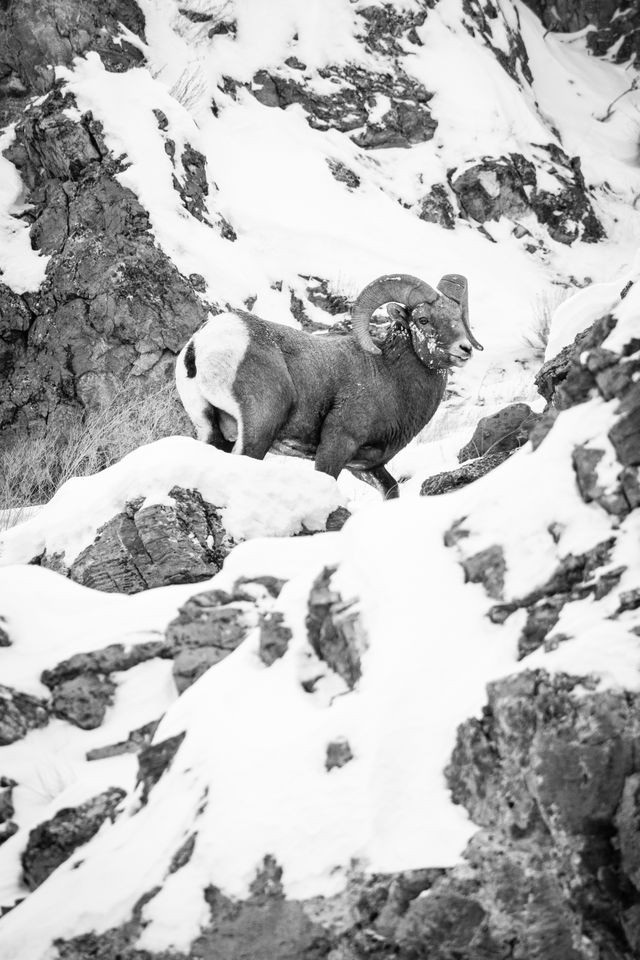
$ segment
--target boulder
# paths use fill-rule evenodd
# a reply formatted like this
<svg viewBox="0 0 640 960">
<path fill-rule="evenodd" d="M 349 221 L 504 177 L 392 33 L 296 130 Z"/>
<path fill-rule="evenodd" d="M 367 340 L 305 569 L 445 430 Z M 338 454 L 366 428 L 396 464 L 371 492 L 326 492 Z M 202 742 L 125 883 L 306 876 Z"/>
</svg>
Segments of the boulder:
<svg viewBox="0 0 640 960">
<path fill-rule="evenodd" d="M 470 440 L 458 453 L 458 460 L 461 462 L 478 458 L 486 454 L 509 453 L 526 443 L 534 426 L 540 419 L 540 414 L 534 414 L 526 403 L 513 403 L 491 415 L 480 419 Z"/>
<path fill-rule="evenodd" d="M 353 754 L 349 742 L 344 738 L 339 738 L 330 742 L 327 746 L 325 764 L 326 771 L 336 768 L 340 768 L 344 766 L 353 759 Z"/>
<path fill-rule="evenodd" d="M 85 730 L 94 729 L 102 724 L 108 707 L 113 703 L 116 685 L 108 676 L 98 673 L 90 673 L 59 682 L 52 688 L 51 711 L 53 715 Z"/>
<path fill-rule="evenodd" d="M 143 507 L 143 497 L 130 502 L 123 511 L 99 529 L 94 542 L 82 551 L 69 568 L 69 576 L 78 583 L 108 592 L 134 593 L 150 588 L 173 583 L 195 582 L 209 578 L 219 571 L 232 545 L 221 522 L 219 511 L 212 505 L 205 502 L 198 491 L 173 488 L 168 492 L 175 505 L 159 504 Z M 47 565 L 46 555 L 42 564 Z"/>
</svg>

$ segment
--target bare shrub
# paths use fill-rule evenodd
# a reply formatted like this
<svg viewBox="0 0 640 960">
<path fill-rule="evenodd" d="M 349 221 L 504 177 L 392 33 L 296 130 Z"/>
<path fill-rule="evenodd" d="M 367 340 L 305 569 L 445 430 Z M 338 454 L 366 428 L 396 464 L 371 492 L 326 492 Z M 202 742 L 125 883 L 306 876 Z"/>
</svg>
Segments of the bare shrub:
<svg viewBox="0 0 640 960">
<path fill-rule="evenodd" d="M 59 426 L 49 430 L 44 436 L 26 438 L 0 453 L 0 529 L 12 526 L 24 516 L 25 508 L 48 501 L 65 481 L 75 476 L 87 476 L 108 467 L 139 446 L 167 436 L 182 434 L 193 435 L 191 425 L 179 402 L 173 382 L 141 393 L 130 387 L 124 387 L 107 403 L 96 411 L 88 413 L 83 422 L 65 430 Z"/>
<path fill-rule="evenodd" d="M 208 99 L 208 86 L 201 72 L 200 64 L 196 62 L 184 70 L 169 90 L 171 97 L 178 101 L 188 112 L 196 112 L 199 106 Z"/>
<path fill-rule="evenodd" d="M 556 310 L 565 299 L 571 294 L 571 290 L 564 287 L 556 287 L 543 293 L 536 299 L 535 310 L 532 322 L 528 330 L 523 335 L 523 341 L 530 355 L 529 359 L 538 364 L 543 363 L 549 338 L 553 316 Z"/>
</svg>

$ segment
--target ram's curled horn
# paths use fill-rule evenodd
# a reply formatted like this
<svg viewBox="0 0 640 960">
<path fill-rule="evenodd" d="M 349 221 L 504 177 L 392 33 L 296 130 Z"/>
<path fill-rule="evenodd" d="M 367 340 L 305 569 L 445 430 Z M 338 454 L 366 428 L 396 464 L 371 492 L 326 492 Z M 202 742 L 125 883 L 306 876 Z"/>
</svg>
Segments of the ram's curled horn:
<svg viewBox="0 0 640 960">
<path fill-rule="evenodd" d="M 473 347 L 481 352 L 484 348 L 475 337 L 471 331 L 469 319 L 468 292 L 468 281 L 463 275 L 455 274 L 447 274 L 442 277 L 438 284 L 438 288 L 444 295 L 458 303 L 461 307 L 463 323 L 469 340 Z"/>
<path fill-rule="evenodd" d="M 352 312 L 352 322 L 354 335 L 362 349 L 373 354 L 380 354 L 380 350 L 372 340 L 369 330 L 369 326 L 373 312 L 379 307 L 389 302 L 398 302 L 411 309 L 424 302 L 434 303 L 440 295 L 433 287 L 418 278 L 408 275 L 387 275 L 378 278 L 366 286 L 356 300 Z"/>
</svg>

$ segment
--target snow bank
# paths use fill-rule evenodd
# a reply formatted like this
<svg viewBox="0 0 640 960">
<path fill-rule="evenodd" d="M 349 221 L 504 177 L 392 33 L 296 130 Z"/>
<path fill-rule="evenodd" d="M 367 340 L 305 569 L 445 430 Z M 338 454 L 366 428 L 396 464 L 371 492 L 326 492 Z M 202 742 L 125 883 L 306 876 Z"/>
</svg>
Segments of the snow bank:
<svg viewBox="0 0 640 960">
<path fill-rule="evenodd" d="M 70 563 L 94 540 L 98 528 L 122 510 L 127 502 L 142 496 L 145 505 L 170 502 L 169 491 L 175 486 L 198 490 L 206 501 L 219 508 L 225 529 L 233 539 L 273 536 L 291 536 L 305 528 L 310 531 L 323 529 L 328 515 L 344 502 L 334 480 L 326 475 L 315 472 L 305 462 L 272 460 L 260 461 L 228 454 L 190 438 L 169 437 L 139 448 L 111 467 L 90 477 L 74 478 L 66 482 L 53 498 L 35 517 L 0 535 L 0 565 L 27 563 L 44 552 L 64 552 L 65 562 Z"/>
<path fill-rule="evenodd" d="M 638 253 L 630 268 L 620 273 L 618 278 L 614 280 L 590 285 L 576 293 L 560 305 L 553 313 L 545 355 L 545 361 L 552 358 L 575 339 L 576 335 L 586 329 L 597 319 L 609 313 L 620 315 L 618 308 L 634 310 L 632 297 L 625 305 L 625 300 L 631 289 L 637 288 L 640 280 L 640 253 Z"/>
</svg>

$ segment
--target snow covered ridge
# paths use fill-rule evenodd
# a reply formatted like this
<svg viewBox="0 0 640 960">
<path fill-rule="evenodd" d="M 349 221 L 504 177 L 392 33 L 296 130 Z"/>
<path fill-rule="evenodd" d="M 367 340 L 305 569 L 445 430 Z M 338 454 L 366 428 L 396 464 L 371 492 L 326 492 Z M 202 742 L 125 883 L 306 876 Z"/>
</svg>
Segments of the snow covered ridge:
<svg viewBox="0 0 640 960">
<path fill-rule="evenodd" d="M 89 477 L 70 479 L 37 515 L 0 536 L 0 565 L 31 562 L 35 559 L 58 570 L 70 569 L 72 578 L 103 589 L 129 592 L 169 582 L 190 582 L 215 574 L 234 543 L 249 538 L 287 536 L 326 529 L 327 518 L 344 503 L 335 481 L 300 461 L 259 461 L 233 456 L 187 437 L 172 437 L 141 447 L 110 468 Z M 123 583 L 102 569 L 110 563 L 109 545 L 98 559 L 94 557 L 90 545 L 113 538 L 118 543 L 127 538 L 145 542 L 135 573 L 146 558 L 149 579 L 132 577 Z M 187 551 L 175 566 L 179 551 Z M 210 553 L 208 565 L 202 558 Z M 189 552 L 189 541 L 196 549 Z"/>
<path fill-rule="evenodd" d="M 170 951 L 182 958 L 217 952 L 227 937 L 256 957 L 283 960 L 320 944 L 327 954 L 362 928 L 362 896 L 377 882 L 388 908 L 384 918 L 371 918 L 374 941 L 409 957 L 456 937 L 461 957 L 475 957 L 481 943 L 537 944 L 554 923 L 564 954 L 587 960 L 615 927 L 623 960 L 631 960 L 639 942 L 619 896 L 599 881 L 599 863 L 614 864 L 614 853 L 596 844 L 594 820 L 619 843 L 625 882 L 637 885 L 632 800 L 640 771 L 632 743 L 640 728 L 639 514 L 638 383 L 640 284 L 634 283 L 611 317 L 603 317 L 541 373 L 552 404 L 533 442 L 481 480 L 450 496 L 383 504 L 355 515 L 339 534 L 281 541 L 255 540 L 236 547 L 220 575 L 207 584 L 164 588 L 128 599 L 88 591 L 44 571 L 14 566 L 0 572 L 7 643 L 0 651 L 14 684 L 42 697 L 34 682 L 39 668 L 48 684 L 69 683 L 81 663 L 72 654 L 88 650 L 83 623 L 99 623 L 85 666 L 97 663 L 120 691 L 105 718 L 104 737 L 132 727 L 133 670 L 145 670 L 153 709 L 165 699 L 164 716 L 137 763 L 120 763 L 110 780 L 110 759 L 82 762 L 83 741 L 74 733 L 66 748 L 78 765 L 78 781 L 38 815 L 50 820 L 43 835 L 79 818 L 70 833 L 84 839 L 90 822 L 96 835 L 68 857 L 0 922 L 2 958 L 79 960 L 98 948 L 107 956 Z M 144 646 L 153 627 L 161 644 L 232 607 L 245 625 L 242 643 L 176 698 L 166 695 L 167 672 L 151 673 L 154 648 Z M 20 854 L 29 877 L 41 875 L 37 836 L 23 828 L 0 849 L 6 903 L 22 894 Z M 240 577 L 260 577 L 279 578 L 272 600 L 232 597 Z M 56 735 L 51 722 L 5 750 L 7 774 L 17 780 L 17 750 Z M 568 885 L 605 910 L 606 925 L 566 892 Z M 249 608 L 266 603 L 271 625 L 268 641 Z M 22 578 L 41 594 L 38 609 L 19 596 Z M 48 615 L 53 636 L 49 651 L 34 641 Z M 128 620 L 137 634 L 132 645 L 113 649 Z M 507 895 L 494 893 L 501 870 L 510 878 Z M 368 955 L 356 938 L 352 957 Z"/>
</svg>

